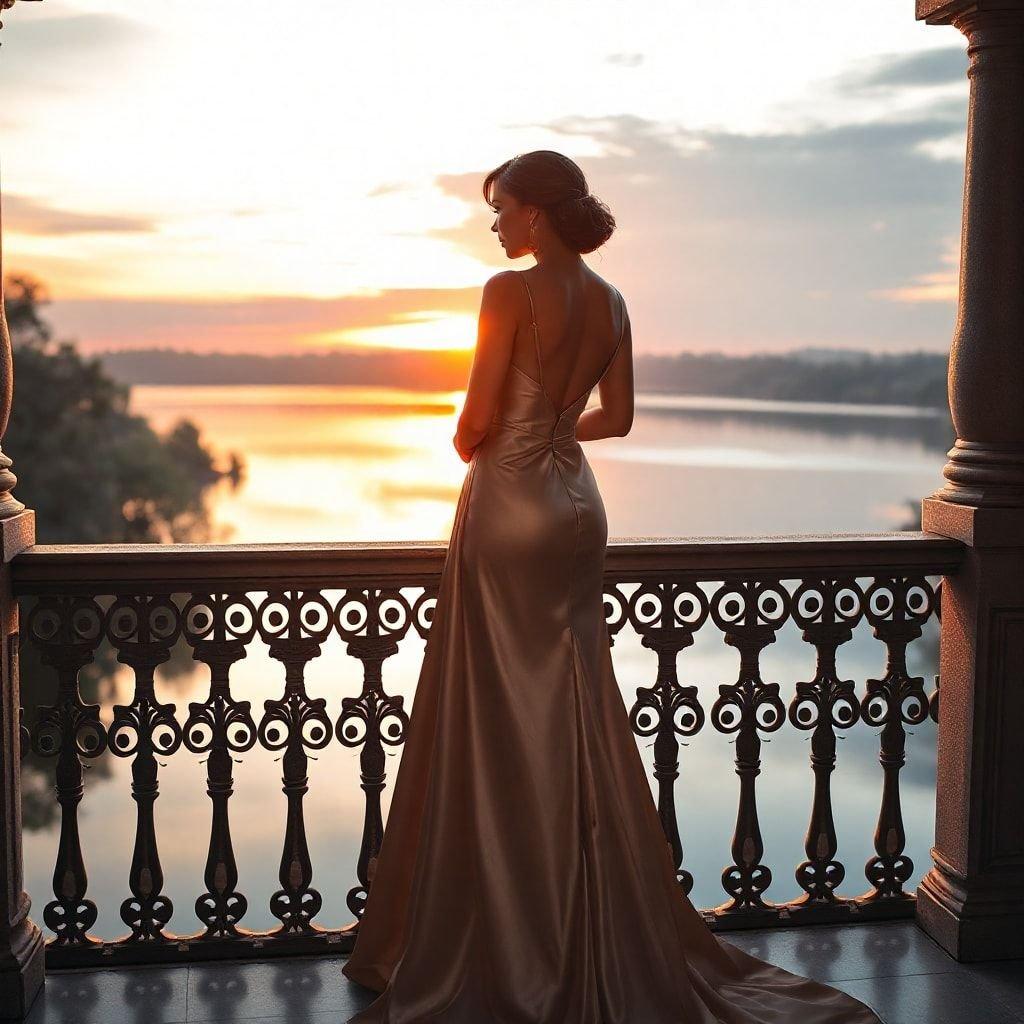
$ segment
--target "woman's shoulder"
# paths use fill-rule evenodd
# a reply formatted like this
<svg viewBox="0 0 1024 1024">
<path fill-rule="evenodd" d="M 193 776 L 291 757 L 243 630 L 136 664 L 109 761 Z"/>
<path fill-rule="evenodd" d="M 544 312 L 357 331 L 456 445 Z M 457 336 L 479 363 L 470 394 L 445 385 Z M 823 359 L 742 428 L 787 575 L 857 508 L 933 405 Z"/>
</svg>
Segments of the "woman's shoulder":
<svg viewBox="0 0 1024 1024">
<path fill-rule="evenodd" d="M 494 274 L 484 282 L 482 293 L 482 302 L 486 304 L 500 303 L 508 301 L 512 296 L 514 291 L 523 292 L 523 284 L 519 279 L 521 273 L 513 270 L 505 270 Z"/>
<path fill-rule="evenodd" d="M 522 272 L 514 270 L 503 270 L 492 275 L 484 284 L 484 288 L 498 288 L 510 287 L 522 276 Z M 520 283 L 518 287 L 523 287 Z"/>
<path fill-rule="evenodd" d="M 524 290 L 521 272 L 512 270 L 504 270 L 496 273 L 486 280 L 483 287 L 483 301 L 499 302 L 506 301 L 512 297 L 515 292 L 523 294 Z"/>
<path fill-rule="evenodd" d="M 625 301 L 619 289 L 613 284 L 605 279 L 588 267 L 588 270 L 592 280 L 596 286 L 604 290 L 610 303 L 614 306 L 620 306 L 623 310 L 625 307 Z"/>
</svg>

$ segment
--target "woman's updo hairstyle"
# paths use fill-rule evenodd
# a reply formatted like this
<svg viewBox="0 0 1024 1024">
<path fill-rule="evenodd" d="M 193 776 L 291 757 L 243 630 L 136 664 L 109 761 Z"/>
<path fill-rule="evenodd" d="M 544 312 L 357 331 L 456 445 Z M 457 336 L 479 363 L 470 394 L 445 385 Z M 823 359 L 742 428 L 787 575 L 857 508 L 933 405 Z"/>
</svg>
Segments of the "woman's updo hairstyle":
<svg viewBox="0 0 1024 1024">
<path fill-rule="evenodd" d="M 581 254 L 593 252 L 610 238 L 615 228 L 615 220 L 608 206 L 589 191 L 585 176 L 579 166 L 569 158 L 552 150 L 538 150 L 515 156 L 490 172 L 483 181 L 483 196 L 489 204 L 491 186 L 496 181 L 519 202 L 544 208 L 554 230 L 567 247 Z"/>
</svg>

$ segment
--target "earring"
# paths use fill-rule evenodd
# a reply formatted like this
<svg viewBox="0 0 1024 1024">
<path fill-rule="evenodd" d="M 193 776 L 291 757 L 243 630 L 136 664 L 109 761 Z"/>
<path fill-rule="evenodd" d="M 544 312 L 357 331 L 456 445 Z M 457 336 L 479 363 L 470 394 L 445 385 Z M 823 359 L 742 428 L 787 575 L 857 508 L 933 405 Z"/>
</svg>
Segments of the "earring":
<svg viewBox="0 0 1024 1024">
<path fill-rule="evenodd" d="M 538 250 L 536 243 L 535 231 L 536 225 L 536 218 L 530 223 L 529 240 L 528 247 L 532 253 L 536 254 Z"/>
</svg>

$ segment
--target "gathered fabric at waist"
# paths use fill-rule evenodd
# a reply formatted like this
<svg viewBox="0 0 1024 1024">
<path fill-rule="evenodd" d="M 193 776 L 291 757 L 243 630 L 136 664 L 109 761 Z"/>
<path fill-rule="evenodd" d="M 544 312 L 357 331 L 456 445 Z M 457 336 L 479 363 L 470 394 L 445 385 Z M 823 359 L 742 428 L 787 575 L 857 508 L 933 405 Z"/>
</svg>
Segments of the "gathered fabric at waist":
<svg viewBox="0 0 1024 1024">
<path fill-rule="evenodd" d="M 575 434 L 575 425 L 570 426 L 569 430 L 558 433 L 546 434 L 529 428 L 521 424 L 498 417 L 494 417 L 491 424 L 491 429 L 507 429 L 512 430 L 535 437 L 542 441 L 556 445 L 565 444 L 578 444 Z"/>
</svg>

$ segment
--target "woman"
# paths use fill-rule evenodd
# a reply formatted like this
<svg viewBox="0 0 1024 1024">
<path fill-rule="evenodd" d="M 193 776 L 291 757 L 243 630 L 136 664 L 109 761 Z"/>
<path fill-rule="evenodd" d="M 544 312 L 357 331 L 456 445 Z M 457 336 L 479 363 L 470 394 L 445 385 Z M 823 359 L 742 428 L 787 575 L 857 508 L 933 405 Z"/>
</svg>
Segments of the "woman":
<svg viewBox="0 0 1024 1024">
<path fill-rule="evenodd" d="M 479 338 L 454 445 L 469 466 L 460 495 L 386 829 L 345 976 L 382 994 L 347 1024 L 878 1024 L 872 1010 L 841 992 L 752 957 L 714 935 L 676 883 L 674 865 L 613 671 L 601 590 L 608 528 L 601 494 L 579 442 L 627 434 L 633 417 L 631 332 L 623 297 L 580 259 L 609 239 L 616 222 L 573 161 L 553 151 L 537 151 L 514 157 L 487 175 L 482 191 L 497 215 L 492 227 L 510 260 L 534 253 L 535 267 L 496 274 L 483 288 Z M 601 403 L 584 410 L 595 386 Z"/>
</svg>

